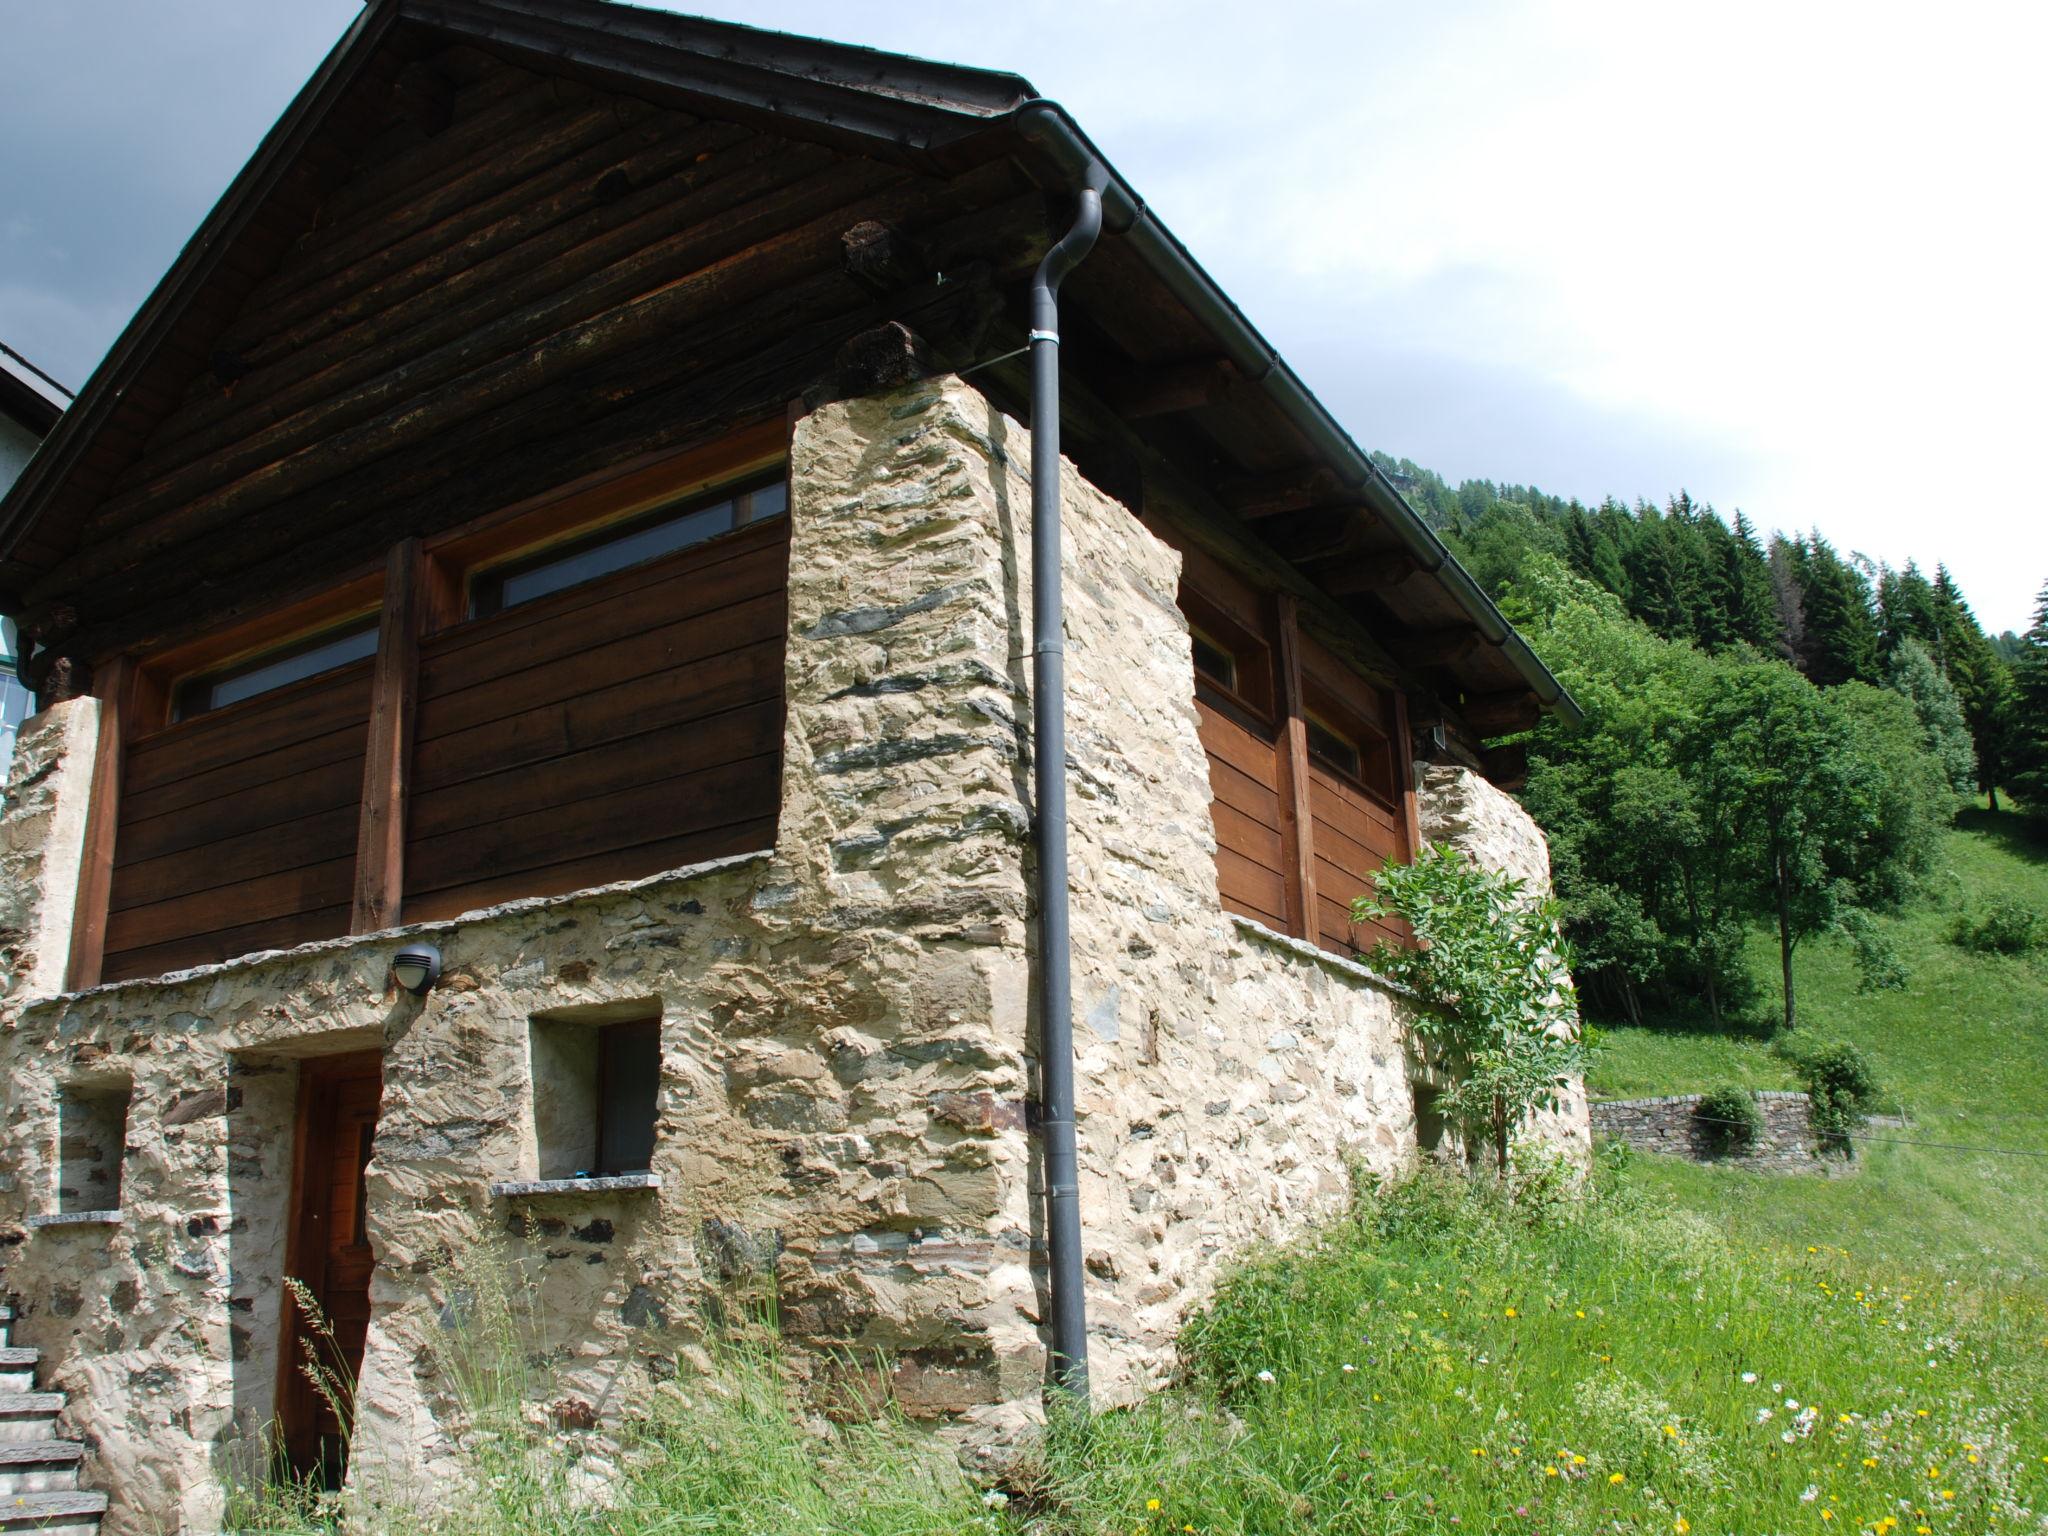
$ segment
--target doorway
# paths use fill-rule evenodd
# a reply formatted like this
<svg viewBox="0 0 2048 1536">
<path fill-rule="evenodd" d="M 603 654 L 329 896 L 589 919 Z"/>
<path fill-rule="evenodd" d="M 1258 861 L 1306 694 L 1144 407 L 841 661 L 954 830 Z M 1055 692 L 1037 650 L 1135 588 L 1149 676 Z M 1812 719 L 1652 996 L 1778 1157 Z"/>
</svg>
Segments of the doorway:
<svg viewBox="0 0 2048 1536">
<path fill-rule="evenodd" d="M 300 1280 L 319 1310 L 318 1326 L 291 1297 L 284 1298 L 278 1422 L 284 1455 L 294 1476 L 339 1488 L 345 1472 L 354 1386 L 361 1368 L 370 1313 L 369 1287 L 375 1261 L 367 1236 L 365 1169 L 371 1153 L 381 1095 L 381 1051 L 304 1060 L 300 1068 L 290 1220 L 285 1273 Z M 324 1384 L 316 1386 L 306 1371 L 309 1347 L 321 1366 Z"/>
</svg>

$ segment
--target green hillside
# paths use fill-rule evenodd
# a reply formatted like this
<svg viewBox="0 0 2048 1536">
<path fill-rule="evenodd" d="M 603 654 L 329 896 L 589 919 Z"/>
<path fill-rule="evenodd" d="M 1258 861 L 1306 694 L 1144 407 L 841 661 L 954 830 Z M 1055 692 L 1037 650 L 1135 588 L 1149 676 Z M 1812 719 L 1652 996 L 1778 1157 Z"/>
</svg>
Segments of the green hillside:
<svg viewBox="0 0 2048 1536">
<path fill-rule="evenodd" d="M 1846 941 L 1816 940 L 1797 955 L 1803 1041 L 1848 1039 L 1870 1056 L 1886 1093 L 1913 1117 L 1908 1129 L 1871 1129 L 1857 1147 L 1858 1173 L 1842 1179 L 1788 1179 L 1644 1158 L 1637 1176 L 1730 1223 L 1740 1237 L 1793 1244 L 1839 1245 L 1908 1270 L 1940 1269 L 1985 1281 L 1987 1269 L 2037 1281 L 2048 1275 L 2048 950 L 2017 957 L 1973 953 L 1949 941 L 1958 910 L 1977 911 L 2004 897 L 2048 914 L 2048 850 L 2014 813 L 1967 812 L 1945 843 L 1947 871 L 1934 882 L 1935 895 L 1875 919 L 1909 969 L 1901 991 L 1859 992 L 1857 966 Z M 1762 1033 L 1711 1033 L 1652 1025 L 1606 1030 L 1589 1072 L 1591 1090 L 1607 1096 L 1695 1091 L 1730 1082 L 1755 1087 L 1798 1087 L 1795 1071 Z M 1770 976 L 1776 953 L 1761 934 L 1749 959 L 1757 975 Z M 1957 1152 L 1956 1146 L 2006 1149 L 1997 1153 Z"/>
</svg>

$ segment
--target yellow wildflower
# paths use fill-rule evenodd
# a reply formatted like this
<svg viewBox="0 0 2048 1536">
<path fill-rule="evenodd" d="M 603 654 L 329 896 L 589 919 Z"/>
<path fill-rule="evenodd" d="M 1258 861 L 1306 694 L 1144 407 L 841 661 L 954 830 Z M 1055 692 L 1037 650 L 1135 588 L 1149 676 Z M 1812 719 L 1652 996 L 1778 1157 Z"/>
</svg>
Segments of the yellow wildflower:
<svg viewBox="0 0 2048 1536">
<path fill-rule="evenodd" d="M 1610 1475 L 1608 1480 L 1611 1485 L 1618 1485 L 1624 1483 L 1626 1480 L 1624 1473 L 1618 1471 Z"/>
<path fill-rule="evenodd" d="M 1161 1501 L 1155 1497 L 1147 1500 L 1146 1505 L 1147 1512 L 1158 1512 L 1161 1508 Z"/>
</svg>

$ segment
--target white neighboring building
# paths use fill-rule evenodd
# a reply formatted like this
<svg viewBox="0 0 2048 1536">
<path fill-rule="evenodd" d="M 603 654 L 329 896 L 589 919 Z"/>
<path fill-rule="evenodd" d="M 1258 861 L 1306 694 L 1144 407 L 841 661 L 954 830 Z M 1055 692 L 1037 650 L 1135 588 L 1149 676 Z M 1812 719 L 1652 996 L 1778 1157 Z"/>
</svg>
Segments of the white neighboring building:
<svg viewBox="0 0 2048 1536">
<path fill-rule="evenodd" d="M 4 344 L 0 344 L 0 494 L 10 487 L 71 400 L 71 393 Z M 11 619 L 0 630 L 0 772 L 10 760 L 17 731 L 33 707 L 33 697 L 14 675 L 17 637 Z"/>
</svg>

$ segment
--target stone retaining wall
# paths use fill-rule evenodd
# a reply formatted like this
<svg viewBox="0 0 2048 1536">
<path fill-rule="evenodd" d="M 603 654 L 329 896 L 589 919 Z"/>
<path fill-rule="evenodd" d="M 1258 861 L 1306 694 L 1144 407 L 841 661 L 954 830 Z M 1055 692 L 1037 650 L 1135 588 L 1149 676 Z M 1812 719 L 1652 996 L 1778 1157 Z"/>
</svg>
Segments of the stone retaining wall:
<svg viewBox="0 0 2048 1536">
<path fill-rule="evenodd" d="M 1812 1127 L 1808 1094 L 1795 1091 L 1761 1090 L 1754 1093 L 1764 1126 L 1749 1152 L 1725 1157 L 1715 1155 L 1695 1112 L 1702 1095 L 1692 1094 L 1612 1100 L 1589 1100 L 1588 1108 L 1593 1134 L 1617 1137 L 1640 1150 L 1765 1171 L 1810 1173 L 1828 1171 L 1829 1163 L 1820 1156 L 1818 1139 Z"/>
</svg>

